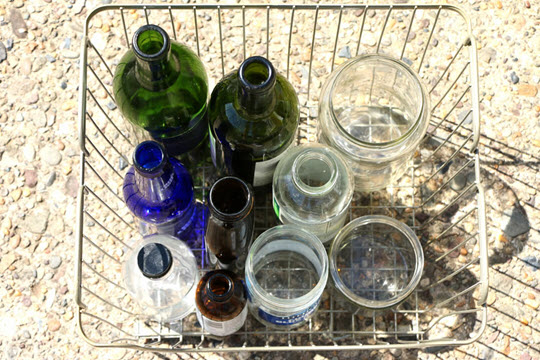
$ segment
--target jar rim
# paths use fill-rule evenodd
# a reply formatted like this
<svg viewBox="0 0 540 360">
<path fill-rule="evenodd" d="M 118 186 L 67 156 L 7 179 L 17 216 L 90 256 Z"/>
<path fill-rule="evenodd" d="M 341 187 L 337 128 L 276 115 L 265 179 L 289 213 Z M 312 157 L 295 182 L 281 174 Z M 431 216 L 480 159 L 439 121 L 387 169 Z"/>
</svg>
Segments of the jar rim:
<svg viewBox="0 0 540 360">
<path fill-rule="evenodd" d="M 154 61 L 162 59 L 168 52 L 171 46 L 170 39 L 168 35 L 164 29 L 157 25 L 152 24 L 148 24 L 142 26 L 134 33 L 132 43 L 133 49 L 136 56 L 143 60 L 150 61 Z M 139 44 L 139 39 L 143 34 L 149 32 L 155 32 L 161 36 L 163 43 L 161 47 L 158 51 L 154 53 L 150 53 L 144 52 L 141 48 Z"/>
<path fill-rule="evenodd" d="M 217 215 L 221 219 L 242 218 L 246 216 L 250 211 L 253 206 L 254 200 L 251 188 L 246 182 L 239 178 L 234 176 L 227 176 L 220 178 L 213 183 L 209 191 L 208 200 L 210 205 L 209 209 Z M 222 211 L 215 206 L 213 199 L 213 195 L 216 190 L 216 186 L 218 186 L 225 181 L 233 181 L 237 183 L 242 189 L 246 195 L 246 200 L 244 205 L 239 211 L 232 213 L 227 213 Z"/>
<path fill-rule="evenodd" d="M 356 145 L 368 148 L 377 149 L 387 149 L 400 144 L 410 137 L 419 126 L 425 114 L 428 101 L 426 92 L 422 83 L 418 75 L 404 62 L 384 54 L 363 54 L 347 62 L 337 70 L 328 95 L 329 101 L 329 111 L 332 121 L 342 135 Z M 421 95 L 421 105 L 413 125 L 402 135 L 398 138 L 390 141 L 375 143 L 363 141 L 358 139 L 349 133 L 340 123 L 334 110 L 333 99 L 335 88 L 337 84 L 337 80 L 344 71 L 365 60 L 370 60 L 372 59 L 390 63 L 405 71 L 411 76 L 418 87 Z"/>
<path fill-rule="evenodd" d="M 305 148 L 297 154 L 297 156 L 293 162 L 291 169 L 293 181 L 297 186 L 300 191 L 307 195 L 314 196 L 322 196 L 329 192 L 335 185 L 338 179 L 339 174 L 338 171 L 338 167 L 334 159 L 326 154 L 321 152 L 312 152 L 309 148 Z M 299 172 L 299 170 L 303 163 L 309 160 L 318 160 L 326 164 L 331 172 L 330 178 L 323 184 L 319 186 L 312 186 L 303 181 Z"/>
<path fill-rule="evenodd" d="M 280 312 L 304 309 L 319 300 L 326 285 L 328 276 L 329 266 L 328 258 L 326 250 L 321 242 L 316 236 L 297 226 L 293 225 L 278 225 L 263 232 L 254 242 L 250 248 L 245 267 L 246 286 L 248 291 L 252 293 L 251 296 L 257 298 L 253 301 L 261 304 L 266 308 L 275 311 Z M 278 298 L 264 290 L 255 277 L 253 266 L 253 260 L 255 253 L 266 245 L 266 241 L 279 240 L 282 236 L 287 234 L 296 236 L 309 243 L 313 248 L 314 253 L 321 258 L 321 272 L 316 285 L 304 295 L 291 299 Z M 290 239 L 293 241 L 300 241 L 295 239 Z"/>
<path fill-rule="evenodd" d="M 337 289 L 349 300 L 360 306 L 371 309 L 383 309 L 391 307 L 400 303 L 408 297 L 415 289 L 420 281 L 423 272 L 424 264 L 424 256 L 421 244 L 414 231 L 404 223 L 393 218 L 381 215 L 367 215 L 353 220 L 346 225 L 336 236 L 331 246 L 329 259 L 331 276 Z M 403 289 L 395 296 L 386 300 L 372 300 L 359 296 L 352 291 L 343 283 L 336 267 L 338 253 L 342 249 L 343 241 L 350 232 L 357 228 L 377 223 L 375 224 L 384 224 L 394 228 L 408 240 L 415 255 L 415 268 L 411 279 Z"/>
</svg>

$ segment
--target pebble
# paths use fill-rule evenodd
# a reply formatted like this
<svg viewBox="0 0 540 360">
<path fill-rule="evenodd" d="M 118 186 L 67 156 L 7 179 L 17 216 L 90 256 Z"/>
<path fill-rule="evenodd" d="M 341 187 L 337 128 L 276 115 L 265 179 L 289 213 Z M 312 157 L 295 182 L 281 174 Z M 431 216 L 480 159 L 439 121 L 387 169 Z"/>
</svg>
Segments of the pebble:
<svg viewBox="0 0 540 360">
<path fill-rule="evenodd" d="M 341 49 L 340 50 L 338 54 L 339 57 L 344 58 L 350 59 L 351 57 L 350 47 L 348 46 L 346 46 Z"/>
<path fill-rule="evenodd" d="M 118 167 L 120 171 L 121 169 L 121 171 L 125 169 L 128 165 L 127 161 L 123 158 L 125 157 L 121 157 L 119 158 Z"/>
<path fill-rule="evenodd" d="M 466 185 L 467 183 L 467 176 L 461 172 L 454 177 L 450 183 L 450 186 L 453 190 L 458 191 L 462 190 Z"/>
<path fill-rule="evenodd" d="M 46 54 L 45 56 L 46 60 L 50 63 L 52 63 L 56 62 L 56 58 L 49 54 Z"/>
<path fill-rule="evenodd" d="M 25 185 L 30 188 L 34 188 L 37 184 L 37 173 L 35 170 L 31 169 L 25 169 L 24 173 L 25 181 Z"/>
<path fill-rule="evenodd" d="M 117 107 L 115 103 L 111 101 L 110 100 L 107 104 L 107 107 L 111 110 L 115 110 Z"/>
<path fill-rule="evenodd" d="M 6 40 L 6 47 L 8 51 L 11 51 L 13 48 L 14 43 L 13 39 L 10 38 Z"/>
<path fill-rule="evenodd" d="M 531 97 L 535 97 L 537 95 L 538 91 L 538 90 L 537 86 L 529 84 L 521 84 L 518 88 L 518 95 Z"/>
<path fill-rule="evenodd" d="M 51 186 L 52 186 L 56 179 L 56 173 L 54 170 L 49 176 L 46 182 L 46 186 L 50 187 Z"/>
<path fill-rule="evenodd" d="M 472 112 L 471 112 L 468 110 L 462 110 L 458 115 L 458 121 L 460 122 L 464 120 L 463 124 L 466 125 L 472 123 Z"/>
<path fill-rule="evenodd" d="M 64 111 L 68 111 L 74 108 L 77 104 L 74 100 L 67 100 L 67 101 L 63 103 L 61 109 Z"/>
<path fill-rule="evenodd" d="M 65 184 L 66 194 L 74 198 L 76 198 L 78 194 L 79 184 L 76 177 L 74 176 L 68 176 L 68 177 Z"/>
<path fill-rule="evenodd" d="M 29 163 L 31 163 L 35 158 L 36 152 L 32 144 L 27 144 L 23 147 L 22 151 L 24 160 Z"/>
<path fill-rule="evenodd" d="M 67 37 L 68 38 L 65 38 L 62 44 L 62 49 L 69 49 L 71 45 L 71 38 Z"/>
<path fill-rule="evenodd" d="M 62 158 L 61 154 L 57 149 L 52 146 L 48 145 L 45 146 L 45 147 L 40 150 L 40 155 L 41 159 L 47 163 L 48 165 L 53 166 L 57 165 L 61 162 Z"/>
<path fill-rule="evenodd" d="M 0 41 L 0 63 L 7 59 L 7 50 L 3 43 L 3 42 Z"/>
<path fill-rule="evenodd" d="M 11 237 L 9 241 L 9 245 L 12 249 L 16 249 L 19 246 L 21 239 L 20 235 L 17 234 L 12 237 Z"/>
<path fill-rule="evenodd" d="M 26 215 L 22 225 L 23 228 L 35 234 L 43 234 L 46 230 L 48 225 L 49 213 L 48 211 L 44 210 L 33 209 Z"/>
<path fill-rule="evenodd" d="M 510 74 L 510 79 L 513 84 L 517 84 L 520 80 L 520 79 L 515 72 L 516 71 L 512 71 Z"/>
<path fill-rule="evenodd" d="M 67 87 L 67 83 L 64 81 L 63 80 L 60 84 L 60 88 L 63 90 L 65 90 Z"/>
<path fill-rule="evenodd" d="M 68 59 L 78 59 L 80 55 L 78 52 L 67 49 L 63 49 L 62 52 L 62 56 Z"/>
<path fill-rule="evenodd" d="M 12 9 L 10 15 L 10 20 L 12 27 L 13 34 L 19 38 L 26 38 L 28 35 L 28 28 L 22 16 L 20 11 L 16 9 Z"/>
<path fill-rule="evenodd" d="M 55 332 L 59 330 L 61 326 L 61 323 L 56 319 L 52 319 L 48 321 L 47 326 L 49 331 L 54 332 Z"/>
<path fill-rule="evenodd" d="M 49 260 L 49 266 L 53 269 L 58 269 L 62 263 L 62 258 L 59 256 L 52 256 Z"/>
<path fill-rule="evenodd" d="M 526 233 L 530 230 L 530 226 L 529 221 L 526 214 L 522 208 L 517 204 L 513 209 L 504 211 L 501 227 L 506 236 L 512 238 L 522 234 Z"/>
<path fill-rule="evenodd" d="M 31 105 L 37 103 L 39 100 L 39 95 L 37 91 L 33 91 L 27 95 L 25 99 L 25 103 L 28 105 Z"/>
<path fill-rule="evenodd" d="M 533 271 L 537 271 L 540 267 L 540 259 L 537 258 L 537 257 L 530 255 L 532 256 L 527 256 L 522 259 L 528 267 L 530 267 Z"/>
<path fill-rule="evenodd" d="M 22 190 L 19 188 L 12 190 L 10 194 L 13 199 L 15 202 L 19 200 L 22 194 Z"/>
</svg>

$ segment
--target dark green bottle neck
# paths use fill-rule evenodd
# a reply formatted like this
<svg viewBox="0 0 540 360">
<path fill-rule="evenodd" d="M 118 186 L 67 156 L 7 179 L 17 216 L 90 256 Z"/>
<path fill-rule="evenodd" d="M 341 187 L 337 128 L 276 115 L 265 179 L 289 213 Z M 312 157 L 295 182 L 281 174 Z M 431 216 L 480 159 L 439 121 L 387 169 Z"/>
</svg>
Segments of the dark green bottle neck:
<svg viewBox="0 0 540 360">
<path fill-rule="evenodd" d="M 249 115 L 259 115 L 264 114 L 272 110 L 275 104 L 275 93 L 276 73 L 270 61 L 262 57 L 255 56 L 247 59 L 243 62 L 238 71 L 238 103 Z"/>
<path fill-rule="evenodd" d="M 145 25 L 137 30 L 133 39 L 133 49 L 136 59 L 136 65 L 135 72 L 137 79 L 142 86 L 151 91 L 157 91 L 165 89 L 172 85 L 176 81 L 179 71 L 179 65 L 175 60 L 171 53 L 171 43 L 170 39 L 165 31 L 156 25 Z"/>
</svg>

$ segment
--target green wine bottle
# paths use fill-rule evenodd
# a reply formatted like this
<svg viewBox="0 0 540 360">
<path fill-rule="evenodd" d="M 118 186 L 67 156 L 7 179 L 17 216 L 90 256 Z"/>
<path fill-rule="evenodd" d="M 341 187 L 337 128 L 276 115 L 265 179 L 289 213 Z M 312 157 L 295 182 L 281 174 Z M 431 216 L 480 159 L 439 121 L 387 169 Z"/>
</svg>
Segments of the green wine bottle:
<svg viewBox="0 0 540 360">
<path fill-rule="evenodd" d="M 274 170 L 285 151 L 294 143 L 299 120 L 299 111 L 298 98 L 292 85 L 282 76 L 276 72 L 270 61 L 262 57 L 256 56 L 245 60 L 237 71 L 225 76 L 214 88 L 208 105 L 211 149 L 212 157 L 216 169 L 222 174 L 235 175 L 257 187 L 271 183 Z"/>
<path fill-rule="evenodd" d="M 207 74 L 201 61 L 188 47 L 170 39 L 167 33 L 157 25 L 144 25 L 136 31 L 133 38 L 132 47 L 122 58 L 117 66 L 113 82 L 114 95 L 117 105 L 124 116 L 133 124 L 149 132 L 153 139 L 162 143 L 170 155 L 178 155 L 188 152 L 206 139 L 207 129 L 207 108 L 208 86 Z"/>
</svg>

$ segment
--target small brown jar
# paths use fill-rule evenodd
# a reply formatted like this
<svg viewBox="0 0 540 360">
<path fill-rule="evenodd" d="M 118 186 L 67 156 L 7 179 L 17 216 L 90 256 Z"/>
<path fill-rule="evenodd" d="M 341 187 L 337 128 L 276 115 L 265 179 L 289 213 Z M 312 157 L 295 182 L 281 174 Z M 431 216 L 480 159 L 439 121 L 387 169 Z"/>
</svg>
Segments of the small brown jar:
<svg viewBox="0 0 540 360">
<path fill-rule="evenodd" d="M 226 336 L 234 333 L 242 327 L 245 321 L 247 314 L 247 300 L 246 291 L 241 278 L 233 272 L 228 270 L 214 270 L 206 273 L 199 282 L 196 292 L 196 299 L 197 318 L 204 330 L 211 334 L 218 336 Z"/>
</svg>

